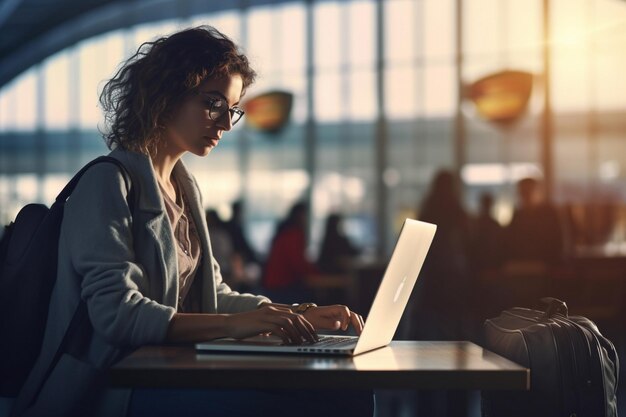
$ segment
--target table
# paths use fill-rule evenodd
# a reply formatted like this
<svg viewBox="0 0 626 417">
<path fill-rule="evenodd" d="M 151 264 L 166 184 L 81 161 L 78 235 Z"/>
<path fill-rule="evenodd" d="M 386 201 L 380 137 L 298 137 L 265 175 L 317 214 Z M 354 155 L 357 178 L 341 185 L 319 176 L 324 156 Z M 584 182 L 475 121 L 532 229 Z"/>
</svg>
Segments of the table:
<svg viewBox="0 0 626 417">
<path fill-rule="evenodd" d="M 110 385 L 114 387 L 222 388 L 311 389 L 317 388 L 332 389 L 457 389 L 480 390 L 528 390 L 530 383 L 530 370 L 497 355 L 470 342 L 410 341 L 394 341 L 388 346 L 350 358 L 313 355 L 206 353 L 197 352 L 192 345 L 176 346 L 147 346 L 139 349 L 115 365 L 109 372 Z"/>
</svg>

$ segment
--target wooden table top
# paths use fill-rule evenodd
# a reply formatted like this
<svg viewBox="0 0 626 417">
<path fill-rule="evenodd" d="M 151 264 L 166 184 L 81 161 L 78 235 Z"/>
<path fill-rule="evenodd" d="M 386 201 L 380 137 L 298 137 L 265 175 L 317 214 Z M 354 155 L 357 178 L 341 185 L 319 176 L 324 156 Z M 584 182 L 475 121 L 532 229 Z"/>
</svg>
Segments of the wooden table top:
<svg viewBox="0 0 626 417">
<path fill-rule="evenodd" d="M 193 345 L 177 346 L 148 346 L 140 348 L 113 367 L 110 372 L 110 385 L 117 387 L 225 388 L 253 388 L 396 389 L 468 389 L 491 390 L 528 390 L 531 371 L 470 342 L 416 341 L 393 341 L 389 346 L 353 357 L 339 357 L 316 355 L 286 354 L 213 353 L 196 351 Z"/>
</svg>

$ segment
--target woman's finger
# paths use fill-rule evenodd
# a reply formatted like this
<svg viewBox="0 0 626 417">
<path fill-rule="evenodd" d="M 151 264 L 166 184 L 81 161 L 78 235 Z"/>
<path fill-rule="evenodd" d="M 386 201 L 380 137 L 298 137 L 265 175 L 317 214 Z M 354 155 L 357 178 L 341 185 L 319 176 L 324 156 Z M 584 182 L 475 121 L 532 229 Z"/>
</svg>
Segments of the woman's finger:
<svg viewBox="0 0 626 417">
<path fill-rule="evenodd" d="M 346 331 L 348 327 L 353 318 L 352 313 L 349 309 L 349 308 L 345 306 L 341 306 L 341 313 L 340 311 L 341 319 L 341 326 L 342 330 Z"/>
<path fill-rule="evenodd" d="M 300 333 L 302 334 L 305 341 L 314 342 L 318 340 L 318 337 L 314 328 L 310 322 L 306 318 L 299 314 L 296 314 L 296 318 L 295 321 L 299 327 Z"/>
<path fill-rule="evenodd" d="M 285 332 L 289 337 L 291 344 L 302 344 L 302 336 L 300 330 L 292 318 L 284 316 L 280 316 L 278 321 L 280 326 Z"/>
<path fill-rule="evenodd" d="M 291 341 L 297 339 L 297 332 L 294 332 L 293 326 L 288 318 L 285 317 L 285 313 L 275 306 L 265 306 L 258 310 L 261 314 L 260 318 L 261 322 L 260 323 L 263 329 L 270 331 L 283 339 L 283 343 L 291 343 Z"/>
<path fill-rule="evenodd" d="M 279 307 L 279 309 L 285 316 L 290 318 L 296 330 L 300 334 L 300 338 L 296 342 L 301 343 L 305 341 L 313 342 L 317 340 L 317 335 L 314 326 L 302 315 L 294 312 L 288 307 Z"/>
<path fill-rule="evenodd" d="M 291 322 L 294 326 L 294 330 L 298 333 L 298 338 L 297 343 L 301 343 L 304 341 L 312 342 L 316 341 L 317 337 L 313 328 L 311 324 L 303 317 L 299 314 L 291 313 L 290 318 Z"/>
<path fill-rule="evenodd" d="M 271 332 L 271 334 L 275 335 L 281 338 L 283 344 L 290 344 L 290 340 L 289 337 L 283 329 L 279 327 L 276 328 L 276 329 Z"/>
<path fill-rule="evenodd" d="M 358 335 L 360 335 L 362 331 L 362 324 L 357 314 L 351 311 L 350 316 L 351 322 L 353 327 Z"/>
<path fill-rule="evenodd" d="M 302 315 L 294 313 L 288 308 L 284 308 L 276 307 L 272 313 L 273 319 L 270 320 L 275 324 L 278 324 L 290 338 L 292 343 L 300 344 L 304 341 L 308 341 L 312 342 L 318 339 L 313 327 Z"/>
</svg>

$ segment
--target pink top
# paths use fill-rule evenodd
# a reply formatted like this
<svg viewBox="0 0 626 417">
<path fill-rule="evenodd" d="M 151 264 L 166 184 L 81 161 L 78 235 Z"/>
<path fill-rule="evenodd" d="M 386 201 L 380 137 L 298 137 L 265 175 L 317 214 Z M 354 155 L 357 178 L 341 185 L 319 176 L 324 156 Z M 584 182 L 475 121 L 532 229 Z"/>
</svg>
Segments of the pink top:
<svg viewBox="0 0 626 417">
<path fill-rule="evenodd" d="M 177 194 L 177 200 L 173 201 L 159 183 L 162 193 L 166 211 L 170 222 L 177 245 L 178 270 L 179 274 L 179 286 L 178 311 L 185 311 L 184 303 L 198 268 L 201 254 L 200 241 L 197 229 L 189 212 L 189 205 L 181 187 L 176 184 Z"/>
</svg>

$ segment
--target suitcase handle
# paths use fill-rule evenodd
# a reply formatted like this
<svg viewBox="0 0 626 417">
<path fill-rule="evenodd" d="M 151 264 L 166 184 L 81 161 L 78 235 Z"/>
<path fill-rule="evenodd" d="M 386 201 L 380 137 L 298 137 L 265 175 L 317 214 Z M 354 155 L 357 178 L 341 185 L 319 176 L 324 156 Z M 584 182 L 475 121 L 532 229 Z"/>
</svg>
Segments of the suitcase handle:
<svg viewBox="0 0 626 417">
<path fill-rule="evenodd" d="M 551 297 L 545 297 L 540 300 L 542 304 L 546 305 L 544 318 L 551 318 L 556 314 L 560 314 L 566 317 L 568 316 L 568 308 L 565 302 L 555 298 Z"/>
</svg>

